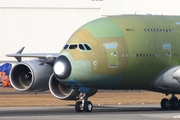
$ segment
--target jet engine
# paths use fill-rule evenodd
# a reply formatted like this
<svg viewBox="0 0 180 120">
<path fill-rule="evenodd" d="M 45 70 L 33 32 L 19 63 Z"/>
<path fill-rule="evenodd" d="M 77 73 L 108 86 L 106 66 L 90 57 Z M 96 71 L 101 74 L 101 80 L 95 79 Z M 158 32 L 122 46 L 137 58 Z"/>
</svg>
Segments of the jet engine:
<svg viewBox="0 0 180 120">
<path fill-rule="evenodd" d="M 74 88 L 70 86 L 66 86 L 66 85 L 58 81 L 54 75 L 54 73 L 53 73 L 50 78 L 49 81 L 49 87 L 50 91 L 56 98 L 64 100 L 78 100 L 79 98 L 80 91 L 79 93 L 78 89 L 80 88 Z M 97 91 L 97 89 L 89 89 L 91 90 L 87 93 L 87 97 L 93 96 Z"/>
<path fill-rule="evenodd" d="M 180 94 L 180 66 L 176 66 L 178 67 L 174 67 L 170 69 L 169 69 L 166 71 L 160 74 L 154 82 L 154 87 L 155 91 L 159 91 L 167 94 L 170 93 L 176 94 Z"/>
<path fill-rule="evenodd" d="M 34 59 L 36 60 L 33 60 L 25 62 L 20 62 L 16 65 L 13 68 L 10 73 L 10 82 L 11 84 L 16 90 L 23 91 L 35 92 L 47 90 L 49 89 L 48 87 L 48 83 L 50 75 L 54 72 L 53 71 L 52 66 L 48 65 L 49 64 L 44 63 L 38 59 Z"/>
</svg>

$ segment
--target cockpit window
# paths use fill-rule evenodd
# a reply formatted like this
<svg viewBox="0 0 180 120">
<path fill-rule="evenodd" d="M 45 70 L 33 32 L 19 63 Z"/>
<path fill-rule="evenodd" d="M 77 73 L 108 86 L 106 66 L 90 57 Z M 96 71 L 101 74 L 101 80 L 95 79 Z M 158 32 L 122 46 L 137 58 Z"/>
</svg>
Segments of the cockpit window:
<svg viewBox="0 0 180 120">
<path fill-rule="evenodd" d="M 84 51 L 89 51 L 93 49 L 87 44 L 66 44 L 64 47 L 64 49 L 68 49 L 71 50 L 79 48 L 77 49 Z"/>
<path fill-rule="evenodd" d="M 79 48 L 82 50 L 85 50 L 84 46 L 81 44 L 79 44 Z"/>
<path fill-rule="evenodd" d="M 64 47 L 64 49 L 67 49 L 69 45 L 67 43 Z"/>
<path fill-rule="evenodd" d="M 88 50 L 92 50 L 90 46 L 86 44 L 84 44 L 85 48 Z"/>
<path fill-rule="evenodd" d="M 70 45 L 69 48 L 70 49 L 76 49 L 77 47 L 77 45 L 75 43 L 74 45 Z"/>
</svg>

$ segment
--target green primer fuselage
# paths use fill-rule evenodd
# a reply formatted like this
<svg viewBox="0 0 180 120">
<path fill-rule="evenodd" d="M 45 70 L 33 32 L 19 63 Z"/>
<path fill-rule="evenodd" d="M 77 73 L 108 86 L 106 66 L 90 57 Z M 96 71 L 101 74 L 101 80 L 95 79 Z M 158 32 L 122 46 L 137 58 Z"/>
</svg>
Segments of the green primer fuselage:
<svg viewBox="0 0 180 120">
<path fill-rule="evenodd" d="M 86 87 L 102 89 L 142 89 L 151 90 L 153 86 L 153 83 L 162 72 L 167 70 L 172 67 L 179 66 L 180 62 L 180 37 L 179 33 L 180 29 L 180 17 L 172 16 L 153 16 L 149 15 L 145 16 L 137 15 L 125 15 L 121 16 L 112 16 L 98 19 L 90 22 L 84 25 L 77 30 L 70 38 L 67 43 L 69 45 L 73 45 L 86 44 L 90 46 L 92 50 L 83 50 L 78 47 L 78 49 L 65 49 L 61 51 L 61 55 L 66 55 L 69 59 L 71 63 L 72 67 L 72 72 L 67 81 L 72 81 L 72 79 L 82 85 Z"/>
</svg>

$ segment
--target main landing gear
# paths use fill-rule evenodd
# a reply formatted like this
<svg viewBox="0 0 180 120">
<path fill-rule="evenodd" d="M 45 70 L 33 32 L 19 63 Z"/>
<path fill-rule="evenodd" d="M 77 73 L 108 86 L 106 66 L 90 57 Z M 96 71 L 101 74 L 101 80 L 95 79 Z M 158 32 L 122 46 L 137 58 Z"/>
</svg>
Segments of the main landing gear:
<svg viewBox="0 0 180 120">
<path fill-rule="evenodd" d="M 169 100 L 167 98 L 163 98 L 161 101 L 161 108 L 164 110 L 176 110 L 180 109 L 180 100 L 178 100 L 178 99 L 173 93 L 172 96 Z"/>
<path fill-rule="evenodd" d="M 93 108 L 93 106 L 91 102 L 89 101 L 88 100 L 88 96 L 87 98 L 86 93 L 80 93 L 79 98 L 81 101 L 78 101 L 75 106 L 76 113 L 77 112 L 84 112 L 82 111 L 87 112 L 91 112 Z"/>
</svg>

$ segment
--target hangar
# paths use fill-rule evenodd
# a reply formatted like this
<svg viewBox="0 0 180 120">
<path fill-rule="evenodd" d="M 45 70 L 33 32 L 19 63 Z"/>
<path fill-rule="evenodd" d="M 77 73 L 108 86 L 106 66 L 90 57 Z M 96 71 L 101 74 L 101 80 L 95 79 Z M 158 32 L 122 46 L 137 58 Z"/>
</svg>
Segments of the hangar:
<svg viewBox="0 0 180 120">
<path fill-rule="evenodd" d="M 24 52 L 29 53 L 57 53 L 61 50 L 65 43 L 75 30 L 84 24 L 92 20 L 97 18 L 102 17 L 109 15 L 130 14 L 145 14 L 149 13 L 153 14 L 166 15 L 179 14 L 180 9 L 178 6 L 179 1 L 177 0 L 170 1 L 170 0 L 165 1 L 161 0 L 156 1 L 156 0 L 149 1 L 147 0 L 125 0 L 127 1 L 121 0 L 62 0 L 30 0 L 26 1 L 22 0 L 0 0 L 0 39 L 1 43 L 0 57 L 0 61 L 15 61 L 15 58 L 9 58 L 4 56 L 9 53 L 14 53 L 24 46 L 26 47 Z"/>
</svg>

